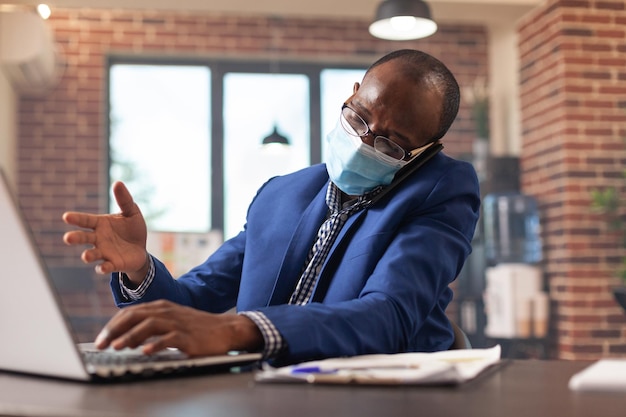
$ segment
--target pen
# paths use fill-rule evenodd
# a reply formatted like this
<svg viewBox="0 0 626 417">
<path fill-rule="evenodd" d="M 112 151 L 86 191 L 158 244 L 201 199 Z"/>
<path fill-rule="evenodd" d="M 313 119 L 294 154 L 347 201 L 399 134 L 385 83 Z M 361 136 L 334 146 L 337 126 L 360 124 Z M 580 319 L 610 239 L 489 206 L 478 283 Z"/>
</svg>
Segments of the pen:
<svg viewBox="0 0 626 417">
<path fill-rule="evenodd" d="M 335 369 L 324 369 L 318 366 L 305 366 L 301 367 L 297 367 L 292 369 L 291 372 L 293 374 L 305 374 L 309 373 L 322 374 L 332 374 L 337 372 L 339 370 Z"/>
<path fill-rule="evenodd" d="M 423 362 L 419 363 L 415 362 L 406 362 L 402 363 L 397 361 L 381 361 L 377 362 L 367 361 L 355 361 L 351 362 L 346 362 L 342 363 L 318 365 L 310 364 L 311 365 L 304 364 L 295 366 L 289 371 L 293 374 L 334 374 L 341 371 L 361 371 L 377 369 L 384 370 L 415 369 L 428 364 Z"/>
</svg>

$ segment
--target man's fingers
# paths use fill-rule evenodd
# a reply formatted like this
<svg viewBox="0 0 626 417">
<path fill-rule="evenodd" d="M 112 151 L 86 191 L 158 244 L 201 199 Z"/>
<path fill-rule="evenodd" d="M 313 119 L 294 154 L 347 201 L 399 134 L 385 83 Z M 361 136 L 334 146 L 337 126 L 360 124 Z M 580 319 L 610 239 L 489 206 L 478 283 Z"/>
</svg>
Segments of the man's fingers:
<svg viewBox="0 0 626 417">
<path fill-rule="evenodd" d="M 159 317 L 147 317 L 122 335 L 112 341 L 111 346 L 116 349 L 121 349 L 126 347 L 135 348 L 141 345 L 148 339 L 155 336 L 160 336 L 169 332 L 172 330 L 174 325 L 170 319 Z"/>
<path fill-rule="evenodd" d="M 106 275 L 110 274 L 119 270 L 113 263 L 106 261 L 95 266 L 95 272 L 98 274 L 102 275 Z"/>
<path fill-rule="evenodd" d="M 133 343 L 140 338 L 139 344 L 151 336 L 166 333 L 165 323 L 170 323 L 170 326 L 175 325 L 171 320 L 171 314 L 168 314 L 173 303 L 162 301 L 156 301 L 124 308 L 114 315 L 105 326 L 96 340 L 106 347 L 114 341 L 113 347 L 117 349 L 129 346 L 128 343 Z M 107 263 L 105 261 L 101 266 L 106 267 Z"/>
<path fill-rule="evenodd" d="M 102 259 L 102 255 L 98 249 L 87 249 L 82 252 L 81 257 L 82 261 L 85 263 L 91 263 Z"/>
<path fill-rule="evenodd" d="M 83 251 L 81 255 L 81 260 L 87 264 L 102 260 L 104 259 L 99 249 L 88 249 Z M 100 263 L 95 266 L 95 272 L 101 275 L 105 275 L 109 274 L 118 270 L 116 266 L 112 262 L 104 260 L 104 261 Z"/>
<path fill-rule="evenodd" d="M 74 212 L 64 212 L 62 216 L 63 221 L 67 224 L 75 225 L 80 216 L 80 213 Z"/>
<path fill-rule="evenodd" d="M 105 326 L 99 333 L 96 338 L 94 342 L 94 345 L 99 349 L 104 349 L 109 346 L 110 340 L 110 335 L 107 327 Z"/>
<path fill-rule="evenodd" d="M 65 212 L 62 217 L 63 221 L 67 224 L 83 228 L 92 229 L 96 227 L 99 216 L 90 214 L 77 212 Z"/>
<path fill-rule="evenodd" d="M 66 244 L 71 245 L 95 244 L 97 237 L 94 232 L 80 231 L 72 231 L 66 232 L 63 236 L 63 240 Z"/>
<path fill-rule="evenodd" d="M 190 309 L 165 300 L 159 300 L 124 308 L 117 313 L 104 327 L 96 339 L 95 344 L 97 348 L 102 349 L 110 346 L 115 349 L 134 348 L 143 345 L 142 351 L 146 354 L 153 354 L 169 347 L 175 347 L 192 356 L 201 354 L 222 353 L 222 346 L 210 347 L 206 345 L 199 345 L 190 339 L 191 330 L 181 322 L 198 320 L 187 317 Z"/>
<path fill-rule="evenodd" d="M 169 347 L 175 347 L 180 349 L 184 351 L 181 346 L 177 345 L 177 333 L 173 332 L 170 332 L 159 336 L 155 336 L 151 337 L 149 341 L 145 343 L 142 350 L 144 354 L 151 355 L 163 350 Z"/>
<path fill-rule="evenodd" d="M 124 184 L 124 183 L 117 181 L 112 186 L 114 195 L 118 206 L 120 207 L 123 216 L 130 216 L 135 214 L 136 208 L 134 201 L 132 196 Z"/>
<path fill-rule="evenodd" d="M 97 348 L 102 349 L 108 347 L 111 343 L 122 335 L 143 319 L 145 318 L 145 314 L 141 314 L 141 306 L 134 307 L 128 307 L 115 314 L 103 328 L 97 336 L 94 342 Z"/>
</svg>

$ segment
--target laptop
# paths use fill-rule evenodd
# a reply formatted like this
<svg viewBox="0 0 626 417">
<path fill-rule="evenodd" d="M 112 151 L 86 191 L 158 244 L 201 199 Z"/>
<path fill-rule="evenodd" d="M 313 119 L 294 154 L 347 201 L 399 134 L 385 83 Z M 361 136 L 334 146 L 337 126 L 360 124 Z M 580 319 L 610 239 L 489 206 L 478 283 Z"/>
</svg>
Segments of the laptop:
<svg viewBox="0 0 626 417">
<path fill-rule="evenodd" d="M 0 264 L 2 268 L 2 282 L 0 289 L 0 370 L 5 371 L 84 381 L 110 381 L 205 372 L 223 372 L 253 364 L 261 359 L 261 353 L 233 352 L 223 355 L 190 358 L 180 351 L 171 348 L 154 355 L 143 355 L 139 349 L 128 349 L 117 351 L 110 349 L 100 351 L 88 343 L 77 343 L 63 309 L 58 295 L 43 261 L 4 174 L 0 168 Z"/>
</svg>

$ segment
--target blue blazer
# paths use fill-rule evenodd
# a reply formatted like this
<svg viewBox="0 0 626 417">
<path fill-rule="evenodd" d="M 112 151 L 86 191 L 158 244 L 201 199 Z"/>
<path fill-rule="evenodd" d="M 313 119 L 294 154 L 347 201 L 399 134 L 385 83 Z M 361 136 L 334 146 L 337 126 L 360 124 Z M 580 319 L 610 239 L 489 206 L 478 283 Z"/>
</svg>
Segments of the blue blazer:
<svg viewBox="0 0 626 417">
<path fill-rule="evenodd" d="M 310 304 L 303 306 L 287 304 L 301 274 L 305 261 L 328 210 L 325 197 L 329 180 L 325 165 L 316 165 L 288 175 L 272 178 L 262 186 L 248 209 L 246 226 L 237 236 L 227 241 L 202 264 L 175 280 L 160 262 L 156 262 L 156 277 L 141 302 L 164 298 L 210 312 L 223 312 L 235 306 L 238 311 L 254 310 L 263 312 L 281 333 L 288 345 L 284 360 L 288 362 L 372 353 L 393 353 L 411 351 L 435 351 L 448 349 L 453 341 L 453 334 L 445 310 L 453 295 L 448 286 L 457 276 L 471 250 L 471 242 L 479 213 L 480 198 L 477 177 L 471 164 L 453 159 L 439 153 L 370 207 L 351 216 L 342 228 L 324 264 Z M 118 307 L 129 304 L 121 294 L 115 277 L 111 284 Z"/>
</svg>

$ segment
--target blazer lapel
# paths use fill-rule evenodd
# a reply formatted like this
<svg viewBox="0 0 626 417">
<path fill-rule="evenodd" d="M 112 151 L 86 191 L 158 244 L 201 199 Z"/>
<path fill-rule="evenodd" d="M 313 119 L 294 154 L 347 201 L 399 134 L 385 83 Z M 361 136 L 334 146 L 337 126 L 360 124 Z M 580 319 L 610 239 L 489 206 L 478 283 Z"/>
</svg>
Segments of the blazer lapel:
<svg viewBox="0 0 626 417">
<path fill-rule="evenodd" d="M 300 277 L 308 254 L 316 238 L 318 230 L 326 217 L 328 209 L 325 199 L 328 182 L 326 182 L 304 212 L 297 227 L 296 228 L 283 258 L 279 274 L 275 282 L 273 290 L 267 305 L 281 304 L 287 302 L 295 288 Z"/>
</svg>

